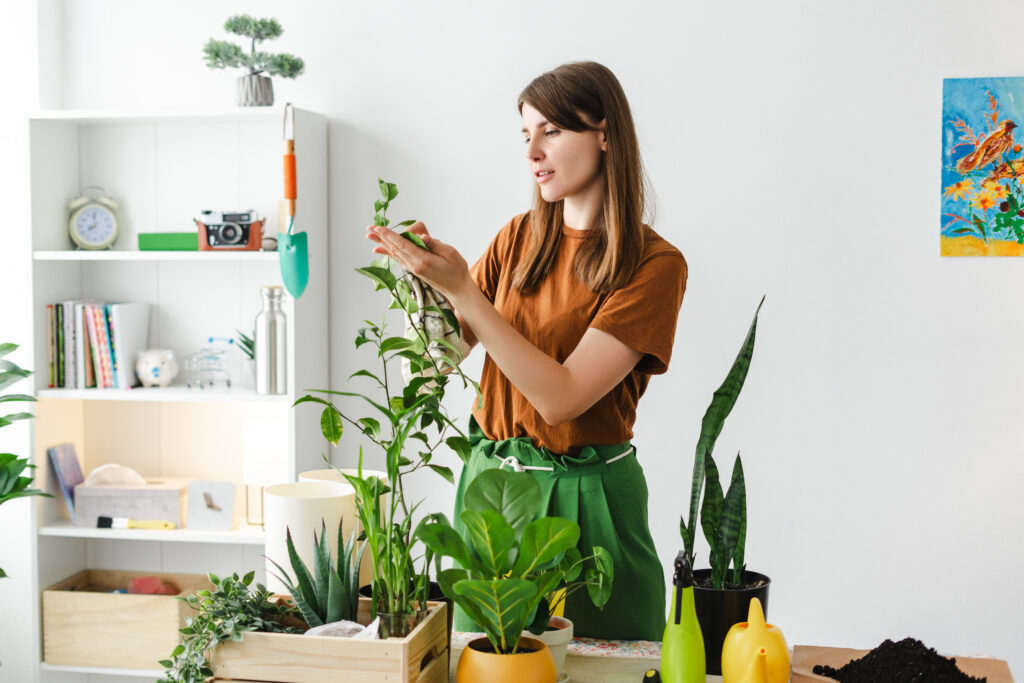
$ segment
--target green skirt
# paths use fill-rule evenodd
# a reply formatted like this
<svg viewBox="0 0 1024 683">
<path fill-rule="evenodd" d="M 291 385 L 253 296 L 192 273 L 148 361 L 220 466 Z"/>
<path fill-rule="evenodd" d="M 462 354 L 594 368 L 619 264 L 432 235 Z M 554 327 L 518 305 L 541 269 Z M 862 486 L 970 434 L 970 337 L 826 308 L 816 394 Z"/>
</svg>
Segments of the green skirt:
<svg viewBox="0 0 1024 683">
<path fill-rule="evenodd" d="M 453 526 L 470 543 L 469 537 L 460 518 L 466 488 L 481 471 L 505 466 L 506 470 L 524 468 L 540 483 L 543 495 L 539 516 L 558 516 L 578 522 L 581 532 L 578 548 L 584 557 L 591 555 L 593 546 L 598 545 L 607 549 L 615 562 L 611 598 L 601 611 L 593 605 L 586 590 L 574 591 L 565 602 L 565 617 L 573 621 L 575 636 L 608 639 L 637 639 L 661 641 L 665 625 L 666 603 L 665 579 L 648 526 L 648 490 L 643 471 L 630 444 L 584 447 L 578 456 L 559 455 L 533 445 L 528 437 L 520 437 L 497 441 L 487 439 L 472 416 L 468 429 L 473 454 L 462 471 L 456 495 Z M 456 604 L 453 629 L 457 631 L 481 631 L 479 627 Z M 534 470 L 529 467 L 551 467 L 554 471 Z"/>
</svg>

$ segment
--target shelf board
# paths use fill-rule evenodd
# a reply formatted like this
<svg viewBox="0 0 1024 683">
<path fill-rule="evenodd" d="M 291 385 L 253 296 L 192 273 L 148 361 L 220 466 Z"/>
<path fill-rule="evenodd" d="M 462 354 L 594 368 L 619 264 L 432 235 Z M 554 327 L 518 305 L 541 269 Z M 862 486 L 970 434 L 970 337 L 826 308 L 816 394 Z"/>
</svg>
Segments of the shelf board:
<svg viewBox="0 0 1024 683">
<path fill-rule="evenodd" d="M 158 669 L 132 669 L 108 667 L 96 667 L 49 664 L 43 661 L 40 665 L 42 671 L 52 672 L 75 673 L 90 674 L 100 676 L 124 676 L 158 678 L 162 677 L 166 672 Z"/>
<path fill-rule="evenodd" d="M 269 107 L 232 108 L 201 110 L 90 110 L 66 109 L 43 110 L 31 113 L 29 119 L 35 121 L 65 121 L 73 123 L 92 124 L 157 123 L 282 123 L 284 109 L 282 105 Z"/>
<path fill-rule="evenodd" d="M 225 261 L 277 262 L 279 253 L 275 251 L 151 251 L 125 250 L 118 251 L 110 250 L 95 251 L 73 250 L 53 250 L 51 251 L 34 251 L 33 258 L 37 261 L 131 261 L 135 262 L 154 261 L 190 261 L 194 262 Z"/>
<path fill-rule="evenodd" d="M 36 393 L 37 398 L 48 398 L 106 401 L 136 401 L 196 403 L 209 402 L 242 402 L 291 403 L 295 400 L 290 394 L 270 395 L 258 394 L 251 390 L 239 389 L 190 389 L 186 387 L 137 387 L 130 389 L 39 389 Z"/>
<path fill-rule="evenodd" d="M 228 532 L 186 529 L 162 530 L 140 529 L 104 529 L 74 526 L 68 521 L 62 521 L 43 526 L 38 529 L 38 535 L 45 536 L 122 540 L 197 543 L 207 543 L 263 546 L 264 542 L 264 532 L 261 527 L 242 524 Z"/>
</svg>

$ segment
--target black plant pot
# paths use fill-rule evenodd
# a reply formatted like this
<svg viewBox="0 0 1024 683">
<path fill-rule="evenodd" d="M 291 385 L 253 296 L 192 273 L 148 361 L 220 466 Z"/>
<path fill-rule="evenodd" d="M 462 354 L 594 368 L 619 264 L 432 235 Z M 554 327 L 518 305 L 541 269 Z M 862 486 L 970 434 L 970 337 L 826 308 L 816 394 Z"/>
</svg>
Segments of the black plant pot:
<svg viewBox="0 0 1024 683">
<path fill-rule="evenodd" d="M 439 602 L 443 602 L 446 604 L 447 626 L 447 634 L 448 650 L 450 654 L 451 642 L 451 636 L 453 624 L 453 601 L 444 594 L 439 584 L 435 582 L 430 582 L 428 596 L 428 601 Z M 368 584 L 360 587 L 359 594 L 363 597 L 372 598 L 372 585 Z"/>
<path fill-rule="evenodd" d="M 770 580 L 767 576 L 746 570 L 745 574 L 747 585 L 763 583 L 755 588 L 729 589 L 717 590 L 700 587 L 701 583 L 710 578 L 711 572 L 710 568 L 693 571 L 694 581 L 694 597 L 697 616 L 703 636 L 707 674 L 721 676 L 722 647 L 726 636 L 730 628 L 737 623 L 746 622 L 751 599 L 757 597 L 761 603 L 766 619 L 768 614 L 768 597 Z"/>
</svg>

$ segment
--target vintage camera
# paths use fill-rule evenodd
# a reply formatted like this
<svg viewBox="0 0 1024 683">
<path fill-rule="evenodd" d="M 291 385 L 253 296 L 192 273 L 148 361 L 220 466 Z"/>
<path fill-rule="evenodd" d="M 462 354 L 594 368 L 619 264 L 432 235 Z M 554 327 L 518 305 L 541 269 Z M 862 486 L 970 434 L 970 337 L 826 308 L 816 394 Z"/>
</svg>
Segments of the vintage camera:
<svg viewBox="0 0 1024 683">
<path fill-rule="evenodd" d="M 194 219 L 198 227 L 199 250 L 259 250 L 262 242 L 262 222 L 255 210 L 228 212 L 203 210 L 198 218 Z"/>
</svg>

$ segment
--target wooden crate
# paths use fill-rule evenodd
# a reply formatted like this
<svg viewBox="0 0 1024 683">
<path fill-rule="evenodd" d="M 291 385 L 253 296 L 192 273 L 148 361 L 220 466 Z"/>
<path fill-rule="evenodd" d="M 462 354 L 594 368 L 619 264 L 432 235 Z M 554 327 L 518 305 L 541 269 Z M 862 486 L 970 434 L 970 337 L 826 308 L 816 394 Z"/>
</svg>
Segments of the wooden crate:
<svg viewBox="0 0 1024 683">
<path fill-rule="evenodd" d="M 120 588 L 127 589 L 131 578 L 154 575 L 177 585 L 181 592 L 177 595 L 188 595 L 205 588 L 211 588 L 207 576 L 190 574 L 85 570 L 43 591 L 43 637 L 44 659 L 47 664 L 140 669 L 159 669 L 159 660 L 167 658 L 180 641 L 178 629 L 185 626 L 185 616 L 194 614 L 187 604 L 168 595 L 118 594 L 108 592 Z"/>
<path fill-rule="evenodd" d="M 384 640 L 355 640 L 343 638 L 253 632 L 245 634 L 242 642 L 223 642 L 215 648 L 211 659 L 215 680 L 242 682 L 279 683 L 383 683 L 448 683 L 447 621 L 445 603 L 431 603 L 426 617 L 407 638 L 392 638 Z M 366 612 L 362 610 L 361 622 L 365 623 Z"/>
</svg>

